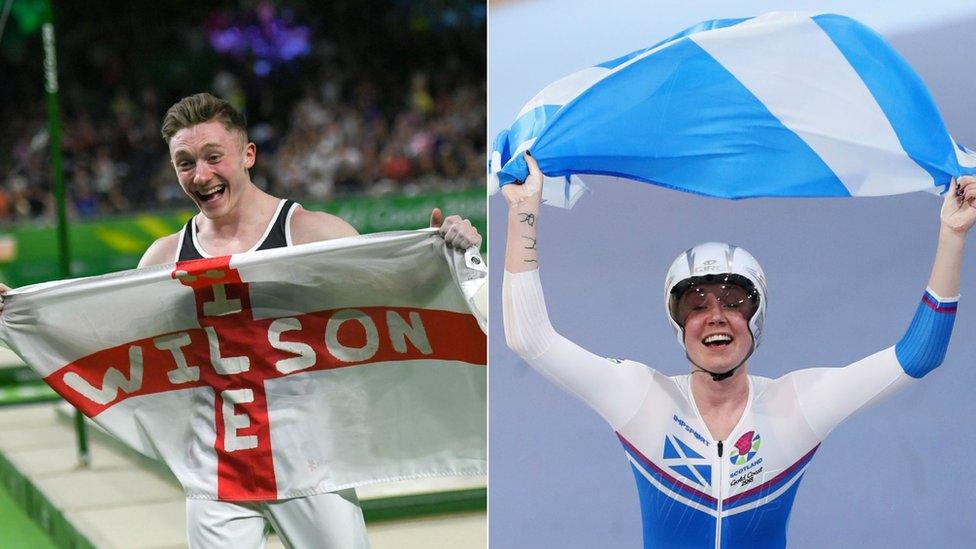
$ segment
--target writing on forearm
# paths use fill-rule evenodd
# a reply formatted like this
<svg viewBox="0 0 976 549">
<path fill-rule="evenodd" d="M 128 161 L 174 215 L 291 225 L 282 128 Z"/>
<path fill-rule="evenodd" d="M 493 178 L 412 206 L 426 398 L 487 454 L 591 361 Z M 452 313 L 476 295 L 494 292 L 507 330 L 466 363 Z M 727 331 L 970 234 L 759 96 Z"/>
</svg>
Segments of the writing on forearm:
<svg viewBox="0 0 976 549">
<path fill-rule="evenodd" d="M 529 245 L 523 246 L 523 249 L 533 251 L 533 252 L 537 251 L 537 239 L 534 237 L 525 235 L 521 235 L 521 238 L 529 241 Z M 531 257 L 529 258 L 523 258 L 523 263 L 537 263 L 537 257 Z"/>
<path fill-rule="evenodd" d="M 505 267 L 510 272 L 524 272 L 537 269 L 539 264 L 537 242 L 537 236 L 539 209 L 538 196 L 531 196 L 523 201 L 512 201 L 512 192 L 508 191 L 506 195 L 510 200 L 510 206 L 508 220 L 508 233 L 506 247 Z M 512 186 L 506 186 L 505 190 Z"/>
</svg>

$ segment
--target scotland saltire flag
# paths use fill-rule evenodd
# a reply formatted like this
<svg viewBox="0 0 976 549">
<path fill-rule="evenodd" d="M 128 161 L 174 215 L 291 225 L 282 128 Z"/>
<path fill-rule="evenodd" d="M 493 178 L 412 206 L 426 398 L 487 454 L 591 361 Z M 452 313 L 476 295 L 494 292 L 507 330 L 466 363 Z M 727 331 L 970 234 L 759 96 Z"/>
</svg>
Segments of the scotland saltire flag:
<svg viewBox="0 0 976 549">
<path fill-rule="evenodd" d="M 547 86 L 522 108 L 511 127 L 497 135 L 490 161 L 494 189 L 525 177 L 528 171 L 521 153 L 529 149 L 546 175 L 545 202 L 570 208 L 592 179 L 625 178 L 704 195 L 728 198 L 771 196 L 819 197 L 888 195 L 923 190 L 944 192 L 951 177 L 976 173 L 976 154 L 953 142 L 925 85 L 907 62 L 871 29 L 846 16 L 776 12 L 751 18 L 714 20 L 701 23 L 655 45 L 571 74 Z"/>
</svg>

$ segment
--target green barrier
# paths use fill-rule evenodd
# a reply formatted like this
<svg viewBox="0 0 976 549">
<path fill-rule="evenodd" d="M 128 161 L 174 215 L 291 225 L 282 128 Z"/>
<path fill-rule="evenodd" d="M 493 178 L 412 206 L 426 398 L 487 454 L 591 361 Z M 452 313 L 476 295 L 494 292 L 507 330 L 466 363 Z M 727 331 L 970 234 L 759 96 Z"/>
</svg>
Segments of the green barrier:
<svg viewBox="0 0 976 549">
<path fill-rule="evenodd" d="M 22 474 L 0 453 L 0 481 L 6 489 L 10 496 L 21 508 L 40 528 L 44 533 L 48 535 L 56 547 L 69 549 L 95 549 L 93 544 L 77 530 L 57 508 L 45 497 L 43 493 Z"/>
<path fill-rule="evenodd" d="M 484 512 L 487 507 L 487 488 L 473 488 L 473 489 L 428 493 L 363 500 L 361 504 L 365 520 L 369 523 L 417 518 L 435 515 L 455 514 L 470 512 Z"/>
<path fill-rule="evenodd" d="M 22 365 L 11 367 L 0 367 L 0 387 L 8 385 L 14 385 L 24 383 L 37 382 L 41 381 L 41 377 L 33 370 L 27 366 Z"/>
<path fill-rule="evenodd" d="M 4 387 L 0 387 L 0 407 L 7 406 L 12 406 L 24 404 L 55 401 L 61 398 L 56 392 L 43 382 Z"/>
<path fill-rule="evenodd" d="M 2 484 L 0 484 L 0 531 L 3 535 L 3 547 L 11 549 L 55 549 L 55 545 L 19 506 L 17 502 L 12 499 Z"/>
<path fill-rule="evenodd" d="M 89 276 L 134 268 L 142 254 L 154 240 L 179 230 L 195 211 L 187 209 L 174 212 L 141 214 L 97 221 L 80 221 L 72 223 L 69 229 L 72 253 L 71 272 L 74 277 Z M 486 235 L 486 197 L 483 189 L 475 188 L 462 191 L 429 194 L 414 196 L 394 196 L 379 198 L 360 197 L 324 203 L 302 203 L 306 209 L 329 212 L 349 222 L 361 233 L 414 229 L 428 226 L 431 209 L 438 206 L 446 215 L 457 214 L 470 219 L 482 235 Z M 24 225 L 0 231 L 0 280 L 12 287 L 59 279 L 56 232 L 53 227 L 39 228 L 32 225 Z"/>
</svg>

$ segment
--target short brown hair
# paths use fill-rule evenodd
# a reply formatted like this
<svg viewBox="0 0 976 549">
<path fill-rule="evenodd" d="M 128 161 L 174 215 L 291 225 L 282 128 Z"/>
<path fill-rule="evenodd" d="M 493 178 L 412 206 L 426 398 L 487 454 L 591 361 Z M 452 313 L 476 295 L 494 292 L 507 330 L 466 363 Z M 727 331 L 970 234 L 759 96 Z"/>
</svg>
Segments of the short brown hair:
<svg viewBox="0 0 976 549">
<path fill-rule="evenodd" d="M 214 120 L 221 122 L 227 130 L 239 130 L 247 141 L 246 118 L 226 101 L 207 93 L 199 93 L 184 98 L 169 108 L 164 117 L 161 129 L 162 136 L 167 145 L 177 132 L 183 129 Z"/>
</svg>

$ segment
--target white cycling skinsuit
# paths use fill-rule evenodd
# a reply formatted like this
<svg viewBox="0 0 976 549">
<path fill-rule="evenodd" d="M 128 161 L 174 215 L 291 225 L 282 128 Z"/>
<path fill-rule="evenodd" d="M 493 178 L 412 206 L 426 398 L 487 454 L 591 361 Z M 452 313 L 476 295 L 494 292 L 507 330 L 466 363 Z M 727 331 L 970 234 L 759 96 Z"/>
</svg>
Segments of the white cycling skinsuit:
<svg viewBox="0 0 976 549">
<path fill-rule="evenodd" d="M 691 393 L 690 375 L 668 377 L 641 363 L 600 358 L 555 333 L 548 319 L 537 270 L 516 274 L 506 273 L 503 302 L 506 338 L 510 347 L 547 378 L 590 405 L 611 425 L 622 443 L 636 479 L 642 512 L 644 547 L 785 547 L 789 515 L 799 482 L 821 441 L 844 419 L 865 406 L 914 381 L 938 365 L 944 357 L 958 298 L 942 298 L 927 290 L 906 335 L 896 345 L 842 368 L 816 368 L 795 371 L 777 379 L 748 375 L 749 395 L 742 416 L 726 440 L 713 440 L 698 411 Z"/>
</svg>

